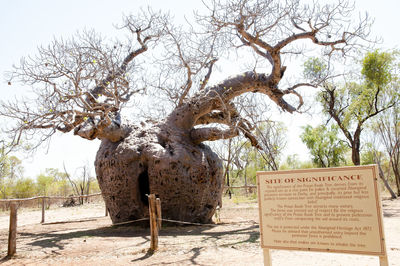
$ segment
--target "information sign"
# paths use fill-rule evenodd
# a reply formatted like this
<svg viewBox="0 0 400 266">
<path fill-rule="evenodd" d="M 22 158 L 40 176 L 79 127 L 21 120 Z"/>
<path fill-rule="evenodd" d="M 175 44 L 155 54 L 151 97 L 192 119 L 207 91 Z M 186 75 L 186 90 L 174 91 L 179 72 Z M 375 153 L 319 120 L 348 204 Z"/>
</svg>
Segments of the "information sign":
<svg viewBox="0 0 400 266">
<path fill-rule="evenodd" d="M 300 250 L 334 252 L 384 256 L 386 255 L 383 227 L 382 214 L 377 181 L 378 171 L 375 165 L 335 168 L 309 169 L 285 171 L 257 172 L 260 218 L 261 246 L 265 249 L 277 249 Z"/>
</svg>

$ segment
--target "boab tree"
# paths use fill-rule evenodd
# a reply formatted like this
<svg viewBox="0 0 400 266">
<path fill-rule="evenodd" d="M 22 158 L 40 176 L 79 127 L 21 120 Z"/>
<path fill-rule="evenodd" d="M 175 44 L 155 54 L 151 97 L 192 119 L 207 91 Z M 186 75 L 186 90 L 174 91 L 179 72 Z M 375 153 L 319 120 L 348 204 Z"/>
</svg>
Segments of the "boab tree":
<svg viewBox="0 0 400 266">
<path fill-rule="evenodd" d="M 48 46 L 40 48 L 36 56 L 23 59 L 11 74 L 10 83 L 20 82 L 30 86 L 37 97 L 32 101 L 22 99 L 15 102 L 1 102 L 1 115 L 13 118 L 16 124 L 10 131 L 14 133 L 14 142 L 18 141 L 22 134 L 41 134 L 43 141 L 57 131 L 70 132 L 90 140 L 97 138 L 102 141 L 95 161 L 96 175 L 112 220 L 119 222 L 148 216 L 146 193 L 155 193 L 162 199 L 163 217 L 186 221 L 209 222 L 221 197 L 223 186 L 221 161 L 203 142 L 231 138 L 241 134 L 248 138 L 253 146 L 259 147 L 256 137 L 252 133 L 253 124 L 239 114 L 233 101 L 241 95 L 250 92 L 267 95 L 280 109 L 291 113 L 297 111 L 303 102 L 296 88 L 316 84 L 298 82 L 285 88 L 278 87 L 288 67 L 283 64 L 285 56 L 302 56 L 304 44 L 320 48 L 322 56 L 328 60 L 334 56 L 343 57 L 364 38 L 368 27 L 367 17 L 352 25 L 348 23 L 353 7 L 343 0 L 333 5 L 321 6 L 315 3 L 311 6 L 303 5 L 296 1 L 212 1 L 206 4 L 204 14 L 196 14 L 195 23 L 186 28 L 174 26 L 168 16 L 149 11 L 125 18 L 122 28 L 131 32 L 130 42 L 108 41 L 94 32 L 81 33 L 69 40 L 56 40 Z M 121 110 L 126 102 L 146 87 L 168 96 L 174 104 L 169 113 L 159 121 L 134 124 L 121 117 Z M 255 65 L 247 71 L 213 84 L 209 82 L 218 58 L 224 56 L 228 50 L 234 50 L 239 54 L 257 57 Z M 150 62 L 150 56 L 143 55 L 154 51 L 160 65 L 152 65 L 144 70 L 143 62 Z M 151 71 L 162 70 L 157 80 L 149 80 Z M 260 61 L 269 64 L 267 68 L 258 68 Z M 297 102 L 295 106 L 288 101 Z"/>
</svg>

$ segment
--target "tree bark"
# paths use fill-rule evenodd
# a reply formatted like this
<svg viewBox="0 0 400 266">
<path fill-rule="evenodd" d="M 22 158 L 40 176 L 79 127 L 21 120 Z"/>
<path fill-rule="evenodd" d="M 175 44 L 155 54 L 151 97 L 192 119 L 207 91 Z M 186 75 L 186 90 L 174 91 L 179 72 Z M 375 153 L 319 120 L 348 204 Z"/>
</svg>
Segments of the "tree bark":
<svg viewBox="0 0 400 266">
<path fill-rule="evenodd" d="M 397 192 L 399 197 L 400 195 L 400 179 L 399 162 L 398 143 L 396 143 L 395 148 L 392 152 L 389 153 L 390 159 L 390 164 L 391 164 L 394 175 L 394 177 L 396 182 Z"/>
<path fill-rule="evenodd" d="M 392 163 L 392 168 L 395 178 L 397 189 L 397 195 L 400 196 L 400 175 L 398 167 L 393 164 L 393 161 Z"/>
<path fill-rule="evenodd" d="M 377 161 L 379 171 L 379 175 L 383 182 L 387 190 L 388 190 L 391 195 L 391 199 L 396 199 L 397 197 L 396 195 L 390 186 L 387 180 L 384 175 L 381 165 L 379 161 Z"/>
<path fill-rule="evenodd" d="M 352 161 L 355 166 L 356 164 L 356 166 L 361 164 L 360 153 L 360 142 L 361 128 L 362 127 L 358 126 L 354 133 L 353 140 L 351 143 L 352 153 Z"/>
<path fill-rule="evenodd" d="M 358 164 L 359 166 L 361 162 L 360 158 L 360 155 L 359 146 L 356 145 L 358 144 L 353 144 L 352 147 L 352 160 L 353 164 L 357 166 Z"/>
<path fill-rule="evenodd" d="M 223 186 L 222 163 L 215 153 L 207 146 L 201 143 L 196 145 L 190 137 L 189 130 L 183 130 L 170 125 L 167 121 L 162 123 L 133 125 L 131 135 L 118 142 L 112 142 L 106 139 L 102 140 L 100 148 L 97 154 L 95 164 L 97 176 L 110 217 L 114 223 L 139 219 L 149 216 L 147 194 L 155 194 L 162 202 L 162 214 L 163 218 L 182 221 L 208 223 L 210 222 L 217 206 L 221 201 Z"/>
</svg>

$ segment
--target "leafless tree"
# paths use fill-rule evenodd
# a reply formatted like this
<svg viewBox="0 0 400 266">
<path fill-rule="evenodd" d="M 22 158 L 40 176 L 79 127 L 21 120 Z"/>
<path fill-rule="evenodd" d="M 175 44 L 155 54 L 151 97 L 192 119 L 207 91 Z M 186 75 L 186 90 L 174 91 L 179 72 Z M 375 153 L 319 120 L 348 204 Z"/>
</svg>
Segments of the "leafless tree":
<svg viewBox="0 0 400 266">
<path fill-rule="evenodd" d="M 227 187 L 226 194 L 228 194 L 230 199 L 232 196 L 232 191 L 230 187 L 233 185 L 233 181 L 239 179 L 239 175 L 242 174 L 243 164 L 240 159 L 240 158 L 243 153 L 244 147 L 247 143 L 243 138 L 231 138 L 215 143 L 210 143 L 210 145 L 214 151 L 222 161 L 223 165 L 223 173 L 224 183 Z M 219 206 L 222 207 L 222 203 L 220 201 Z"/>
<path fill-rule="evenodd" d="M 400 197 L 400 129 L 399 120 L 400 116 L 398 108 L 394 108 L 389 112 L 381 117 L 377 123 L 375 130 L 378 134 L 381 141 L 389 158 L 390 164 L 393 171 L 394 176 L 396 183 L 397 193 Z"/>
<path fill-rule="evenodd" d="M 257 94 L 248 94 L 237 98 L 234 103 L 237 110 L 243 118 L 244 117 L 252 124 L 254 136 L 259 144 L 252 148 L 250 141 L 245 137 L 231 138 L 218 143 L 214 145 L 211 144 L 213 149 L 223 161 L 224 167 L 224 179 L 228 187 L 232 185 L 234 181 L 243 181 L 246 187 L 248 182 L 247 172 L 249 167 L 253 167 L 262 170 L 278 170 L 279 166 L 279 157 L 286 145 L 285 130 L 280 123 L 269 119 L 271 108 L 263 104 Z M 231 191 L 229 188 L 226 193 L 231 197 Z"/>
<path fill-rule="evenodd" d="M 74 193 L 78 196 L 88 195 L 90 191 L 90 186 L 93 181 L 93 177 L 90 176 L 90 167 L 87 165 L 80 167 L 81 173 L 78 178 L 73 178 L 68 172 L 66 168 L 65 164 L 63 165 L 64 169 L 65 175 L 70 184 L 73 189 Z M 83 198 L 79 198 L 79 204 L 83 204 L 84 200 Z"/>
<path fill-rule="evenodd" d="M 266 166 L 259 170 L 279 170 L 279 159 L 286 145 L 286 130 L 280 121 L 274 121 L 271 117 L 271 109 L 269 106 L 263 105 L 258 97 L 247 97 L 247 99 L 243 99 L 241 103 L 244 115 L 254 127 L 254 134 L 258 142 L 258 146 L 254 147 L 262 159 Z"/>
<path fill-rule="evenodd" d="M 233 138 L 242 133 L 256 148 L 260 145 L 252 131 L 255 125 L 242 116 L 233 101 L 240 95 L 251 92 L 265 95 L 283 111 L 293 113 L 303 105 L 303 99 L 295 89 L 316 84 L 299 81 L 284 87 L 279 86 L 289 65 L 285 65 L 285 57 L 305 56 L 304 43 L 319 52 L 327 60 L 349 56 L 353 49 L 361 46 L 369 32 L 369 20 L 367 16 L 352 22 L 354 7 L 346 1 L 339 0 L 333 4 L 323 5 L 316 3 L 305 5 L 297 1 L 247 0 L 225 1 L 213 0 L 207 2 L 203 11 L 198 12 L 195 20 L 188 26 L 179 27 L 172 24 L 169 17 L 149 10 L 141 12 L 138 16 L 127 16 L 121 28 L 129 31 L 130 37 L 128 42 L 110 41 L 92 31 L 84 32 L 69 40 L 56 40 L 47 47 L 40 48 L 36 56 L 23 59 L 10 75 L 10 84 L 21 82 L 31 87 L 36 100 L 21 99 L 16 102 L 1 102 L 0 115 L 12 118 L 17 123 L 8 131 L 13 134 L 13 141 L 18 142 L 23 134 L 41 135 L 43 141 L 57 131 L 73 133 L 89 140 L 98 138 L 102 140 L 95 162 L 97 178 L 113 222 L 123 221 L 148 215 L 145 196 L 149 192 L 157 194 L 163 200 L 163 216 L 188 221 L 209 222 L 220 199 L 223 187 L 223 179 L 220 159 L 202 142 Z M 161 104 L 167 110 L 165 117 L 157 122 L 133 124 L 122 118 L 120 112 L 125 103 L 135 94 L 142 92 L 145 87 L 162 97 L 169 99 L 173 105 Z M 219 59 L 229 52 L 257 58 L 252 68 L 219 82 L 210 82 Z M 154 57 L 161 64 L 143 65 L 142 62 L 154 62 Z M 150 103 L 150 110 L 157 109 L 158 105 Z M 144 57 L 145 52 L 152 56 Z"/>
<path fill-rule="evenodd" d="M 383 156 L 378 155 L 376 151 L 374 155 L 374 160 L 375 162 L 378 166 L 379 176 L 381 179 L 386 189 L 387 189 L 391 196 L 391 199 L 396 199 L 397 197 L 397 196 L 391 187 L 389 183 L 387 178 L 386 178 L 382 168 L 381 161 L 381 157 Z"/>
</svg>

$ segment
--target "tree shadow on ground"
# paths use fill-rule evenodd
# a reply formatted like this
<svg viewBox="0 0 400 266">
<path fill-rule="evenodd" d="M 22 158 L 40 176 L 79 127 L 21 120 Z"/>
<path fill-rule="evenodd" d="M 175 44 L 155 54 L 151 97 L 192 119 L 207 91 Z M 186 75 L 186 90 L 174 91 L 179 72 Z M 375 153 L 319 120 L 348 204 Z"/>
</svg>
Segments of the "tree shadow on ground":
<svg viewBox="0 0 400 266">
<path fill-rule="evenodd" d="M 69 232 L 65 233 L 60 233 L 60 231 L 55 230 L 44 233 L 42 232 L 37 233 L 25 232 L 19 232 L 20 237 L 34 240 L 26 245 L 43 248 L 57 248 L 62 251 L 64 248 L 61 242 L 67 240 L 83 238 L 100 237 L 100 238 L 115 237 L 139 237 L 143 238 L 144 243 L 148 242 L 150 238 L 147 236 L 150 234 L 148 229 L 141 227 L 117 226 L 111 226 L 109 227 L 102 227 L 94 229 L 83 230 L 75 229 L 76 231 Z"/>
<path fill-rule="evenodd" d="M 200 236 L 203 238 L 199 243 L 199 247 L 192 248 L 188 253 L 192 253 L 190 258 L 179 261 L 175 261 L 170 263 L 161 263 L 161 265 L 166 265 L 170 264 L 175 265 L 183 264 L 189 261 L 193 265 L 198 265 L 196 258 L 200 256 L 202 251 L 207 247 L 208 247 L 210 242 L 215 243 L 215 245 L 219 247 L 238 248 L 242 244 L 252 244 L 259 240 L 260 234 L 258 230 L 259 227 L 257 223 L 253 222 L 254 223 L 245 227 L 226 230 L 226 226 L 232 226 L 232 224 L 220 224 L 215 226 L 217 230 L 211 230 L 214 226 L 189 226 L 169 227 L 165 230 L 160 231 L 160 237 L 165 236 L 180 236 L 184 235 L 191 236 Z M 227 236 L 236 236 L 229 239 L 226 239 Z M 218 244 L 218 241 L 226 242 L 223 244 Z M 221 231 L 218 230 L 220 226 Z"/>
<path fill-rule="evenodd" d="M 4 263 L 12 259 L 12 257 L 7 255 L 8 256 L 6 256 L 1 259 L 0 260 L 0 264 Z"/>
<path fill-rule="evenodd" d="M 395 217 L 400 217 L 400 207 L 399 209 L 398 205 L 391 205 L 391 202 L 389 201 L 384 201 L 382 202 L 383 212 L 383 216 L 386 217 L 390 218 Z"/>
<path fill-rule="evenodd" d="M 115 237 L 132 238 L 140 238 L 136 245 L 140 246 L 148 243 L 150 246 L 150 230 L 141 226 L 125 226 L 110 226 L 93 229 L 67 228 L 67 233 L 52 227 L 46 232 L 31 233 L 25 230 L 19 232 L 19 237 L 27 240 L 24 245 L 30 246 L 34 249 L 39 248 L 39 249 L 50 248 L 58 250 L 64 250 L 65 241 L 82 238 L 83 239 L 94 237 L 103 238 Z M 202 250 L 207 246 L 207 241 L 211 241 L 218 245 L 217 242 L 223 239 L 224 244 L 220 247 L 232 247 L 245 243 L 255 243 L 259 238 L 258 225 L 254 222 L 249 225 L 247 220 L 245 227 L 238 224 L 236 228 L 232 228 L 232 224 L 209 225 L 195 226 L 173 226 L 169 225 L 162 228 L 159 234 L 160 238 L 164 237 L 195 236 L 200 236 L 199 247 L 192 248 L 186 252 L 193 254 L 187 260 L 196 265 L 196 258 L 201 255 Z M 141 257 L 131 261 L 136 262 L 144 261 L 152 256 L 154 252 L 148 251 Z M 229 235 L 236 236 L 227 240 L 225 238 Z M 60 254 L 56 251 L 52 250 L 52 254 Z M 3 258 L 3 261 L 7 258 Z"/>
<path fill-rule="evenodd" d="M 384 211 L 383 212 L 383 216 L 386 217 L 390 218 L 393 217 L 399 217 L 400 215 L 400 210 L 386 210 Z"/>
<path fill-rule="evenodd" d="M 149 249 L 144 256 L 138 258 L 131 261 L 131 262 L 135 262 L 142 261 L 146 259 L 152 257 L 150 256 L 154 255 L 154 251 L 150 249 Z"/>
</svg>

